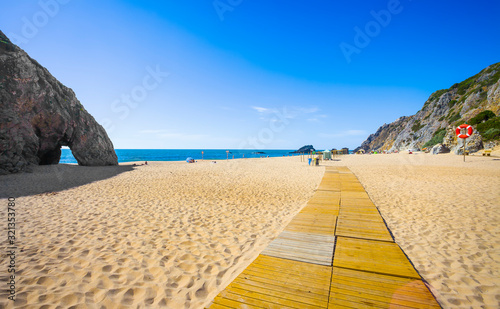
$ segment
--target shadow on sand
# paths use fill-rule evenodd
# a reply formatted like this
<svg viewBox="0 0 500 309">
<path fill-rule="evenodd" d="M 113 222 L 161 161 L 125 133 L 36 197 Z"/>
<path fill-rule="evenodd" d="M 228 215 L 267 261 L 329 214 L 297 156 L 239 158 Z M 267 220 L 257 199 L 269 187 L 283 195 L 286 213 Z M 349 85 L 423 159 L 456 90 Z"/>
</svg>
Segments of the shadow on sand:
<svg viewBox="0 0 500 309">
<path fill-rule="evenodd" d="M 84 185 L 92 182 L 110 178 L 125 172 L 132 171 L 135 167 L 131 165 L 93 167 L 63 164 L 56 165 L 34 166 L 32 173 L 23 173 L 0 176 L 0 198 L 28 196 L 51 192 L 56 192 Z"/>
</svg>

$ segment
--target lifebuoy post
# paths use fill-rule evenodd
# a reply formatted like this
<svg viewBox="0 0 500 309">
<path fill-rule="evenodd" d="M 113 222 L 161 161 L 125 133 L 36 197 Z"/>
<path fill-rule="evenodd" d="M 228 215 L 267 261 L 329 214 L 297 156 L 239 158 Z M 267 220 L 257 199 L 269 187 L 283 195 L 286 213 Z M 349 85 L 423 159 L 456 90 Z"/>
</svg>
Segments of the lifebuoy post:
<svg viewBox="0 0 500 309">
<path fill-rule="evenodd" d="M 473 133 L 473 127 L 467 124 L 460 124 L 456 129 L 456 133 L 457 137 L 463 139 L 463 147 L 464 163 L 465 161 L 465 151 L 466 139 L 472 135 Z"/>
</svg>

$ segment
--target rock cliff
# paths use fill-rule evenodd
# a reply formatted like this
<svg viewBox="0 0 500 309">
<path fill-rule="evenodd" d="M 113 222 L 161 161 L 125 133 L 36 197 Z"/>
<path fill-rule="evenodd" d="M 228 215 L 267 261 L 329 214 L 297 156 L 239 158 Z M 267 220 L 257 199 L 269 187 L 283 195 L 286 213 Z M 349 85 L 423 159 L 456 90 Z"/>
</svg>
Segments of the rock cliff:
<svg viewBox="0 0 500 309">
<path fill-rule="evenodd" d="M 459 153 L 462 146 L 462 140 L 457 140 L 455 133 L 456 126 L 471 120 L 483 111 L 491 111 L 495 119 L 491 119 L 486 127 L 483 120 L 474 124 L 475 133 L 472 137 L 467 139 L 467 149 L 472 152 L 483 148 L 485 140 L 490 144 L 497 144 L 500 136 L 498 128 L 500 107 L 500 62 L 487 67 L 477 74 L 460 83 L 455 84 L 449 88 L 434 92 L 425 103 L 422 109 L 412 116 L 402 117 L 392 123 L 381 126 L 375 133 L 370 135 L 356 150 L 363 149 L 367 151 L 392 151 L 399 150 L 430 148 L 438 144 L 442 144 L 455 153 Z M 484 130 L 480 127 L 482 121 Z"/>
<path fill-rule="evenodd" d="M 69 146 L 74 156 L 80 165 L 94 166 L 109 165 L 117 165 L 117 158 L 111 141 L 105 131 L 85 109 L 76 97 L 73 91 L 60 83 L 43 67 L 37 62 L 28 56 L 23 50 L 16 46 L 0 31 L 0 174 L 16 173 L 27 170 L 31 164 L 38 165 L 57 164 L 60 160 L 61 146 Z"/>
<path fill-rule="evenodd" d="M 307 145 L 303 146 L 297 150 L 293 152 L 290 153 L 307 153 L 316 151 L 314 147 L 311 145 Z"/>
</svg>

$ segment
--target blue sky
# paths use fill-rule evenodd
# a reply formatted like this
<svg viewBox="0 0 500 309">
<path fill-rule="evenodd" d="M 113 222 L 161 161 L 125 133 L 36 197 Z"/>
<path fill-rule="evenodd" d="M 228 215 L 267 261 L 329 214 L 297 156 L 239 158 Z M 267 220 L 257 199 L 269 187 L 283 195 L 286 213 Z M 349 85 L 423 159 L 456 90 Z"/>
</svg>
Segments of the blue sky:
<svg viewBox="0 0 500 309">
<path fill-rule="evenodd" d="M 279 1 L 250 0 L 144 1 L 25 0 L 0 2 L 0 29 L 65 85 L 73 89 L 84 106 L 106 129 L 116 148 L 222 148 L 295 149 L 310 143 L 318 149 L 356 147 L 380 126 L 418 111 L 432 92 L 463 80 L 489 65 L 500 61 L 500 25 L 497 21 L 500 11 L 500 1 L 439 1 L 413 0 L 355 1 L 351 0 Z"/>
</svg>

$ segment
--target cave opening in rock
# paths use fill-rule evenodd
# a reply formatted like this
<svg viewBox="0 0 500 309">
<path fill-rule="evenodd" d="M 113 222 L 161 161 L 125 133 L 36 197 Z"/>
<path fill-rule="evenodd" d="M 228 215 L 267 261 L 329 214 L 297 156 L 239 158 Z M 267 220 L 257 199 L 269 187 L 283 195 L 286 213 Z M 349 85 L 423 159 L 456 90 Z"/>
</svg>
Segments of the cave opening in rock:
<svg viewBox="0 0 500 309">
<path fill-rule="evenodd" d="M 61 146 L 59 145 L 54 148 L 54 149 L 43 151 L 38 153 L 39 163 L 39 165 L 47 165 L 58 164 L 60 160 L 61 154 Z"/>
</svg>

